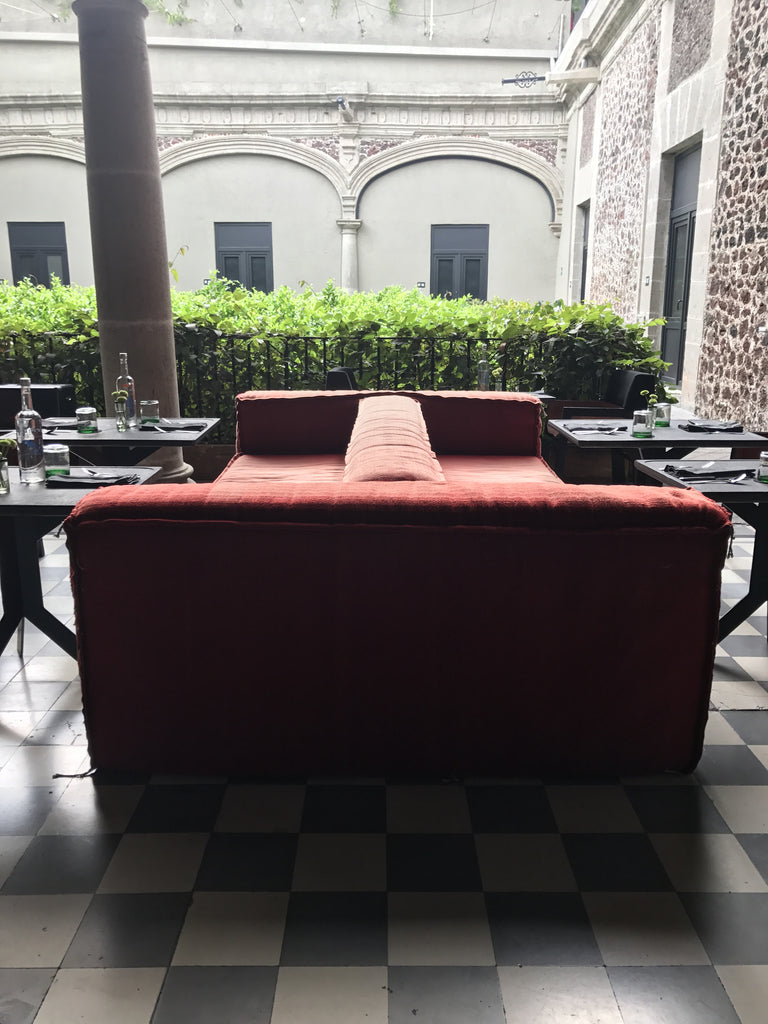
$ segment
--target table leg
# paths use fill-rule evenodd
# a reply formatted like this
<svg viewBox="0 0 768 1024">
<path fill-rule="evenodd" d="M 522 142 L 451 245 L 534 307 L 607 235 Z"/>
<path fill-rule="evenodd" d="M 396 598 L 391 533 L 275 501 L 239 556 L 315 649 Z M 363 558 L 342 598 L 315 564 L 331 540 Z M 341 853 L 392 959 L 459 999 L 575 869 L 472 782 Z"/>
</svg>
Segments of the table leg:
<svg viewBox="0 0 768 1024">
<path fill-rule="evenodd" d="M 755 528 L 754 549 L 748 594 L 720 618 L 718 641 L 722 640 L 759 608 L 768 598 L 768 504 L 763 504 L 746 506 L 740 504 L 730 509 Z"/>
<path fill-rule="evenodd" d="M 43 516 L 31 516 L 25 519 L 3 519 L 0 525 L 0 589 L 2 593 L 4 614 L 0 620 L 0 653 L 4 650 L 17 627 L 25 619 L 29 620 L 72 657 L 76 657 L 76 636 L 44 607 L 39 567 L 37 541 L 62 520 L 60 515 L 55 517 Z"/>
</svg>

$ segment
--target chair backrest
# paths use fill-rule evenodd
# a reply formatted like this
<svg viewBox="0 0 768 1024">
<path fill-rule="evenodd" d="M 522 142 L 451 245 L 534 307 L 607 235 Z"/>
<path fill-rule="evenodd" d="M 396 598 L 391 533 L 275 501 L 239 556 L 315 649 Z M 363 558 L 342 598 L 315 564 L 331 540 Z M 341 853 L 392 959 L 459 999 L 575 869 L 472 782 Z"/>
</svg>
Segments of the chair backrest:
<svg viewBox="0 0 768 1024">
<path fill-rule="evenodd" d="M 325 390 L 357 390 L 357 385 L 353 370 L 348 367 L 333 367 L 328 370 L 326 375 Z"/>
<path fill-rule="evenodd" d="M 644 390 L 652 391 L 656 382 L 653 374 L 634 370 L 620 369 L 613 371 L 609 380 L 604 397 L 605 401 L 621 408 L 628 416 L 635 409 L 644 407 L 646 403 L 640 393 Z"/>
</svg>

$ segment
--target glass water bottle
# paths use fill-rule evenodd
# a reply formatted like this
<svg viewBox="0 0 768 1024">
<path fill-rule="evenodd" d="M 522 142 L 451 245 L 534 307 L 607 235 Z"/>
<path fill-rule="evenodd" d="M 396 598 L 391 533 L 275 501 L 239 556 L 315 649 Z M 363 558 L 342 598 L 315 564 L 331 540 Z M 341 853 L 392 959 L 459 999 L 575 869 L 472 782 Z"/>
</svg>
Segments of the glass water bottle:
<svg viewBox="0 0 768 1024">
<path fill-rule="evenodd" d="M 483 391 L 489 390 L 489 366 L 487 344 L 483 343 L 481 347 L 481 355 L 478 364 L 478 390 Z"/>
<path fill-rule="evenodd" d="M 45 471 L 42 426 L 42 418 L 34 409 L 32 405 L 30 377 L 20 378 L 21 396 L 21 408 L 15 418 L 18 461 L 21 482 L 27 484 L 45 480 Z"/>
<path fill-rule="evenodd" d="M 128 373 L 127 358 L 127 353 L 119 353 L 120 367 L 120 373 L 116 380 L 115 391 L 125 391 L 128 397 L 126 401 L 127 413 L 127 418 L 129 426 L 138 426 L 137 409 L 134 378 Z"/>
</svg>

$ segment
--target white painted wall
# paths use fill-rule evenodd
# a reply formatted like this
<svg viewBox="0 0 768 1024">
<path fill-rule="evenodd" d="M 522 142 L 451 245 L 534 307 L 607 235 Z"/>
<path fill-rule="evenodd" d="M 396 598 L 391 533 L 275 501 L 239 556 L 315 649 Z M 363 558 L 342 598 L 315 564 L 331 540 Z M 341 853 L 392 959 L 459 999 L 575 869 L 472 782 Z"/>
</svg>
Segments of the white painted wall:
<svg viewBox="0 0 768 1024">
<path fill-rule="evenodd" d="M 214 222 L 241 221 L 272 222 L 274 287 L 285 285 L 299 290 L 304 282 L 319 290 L 332 278 L 338 281 L 340 269 L 340 233 L 336 221 L 339 216 L 338 196 L 332 186 L 316 172 L 289 161 L 266 156 L 232 155 L 198 160 L 168 172 L 163 178 L 163 188 L 168 246 L 171 256 L 183 245 L 189 251 L 174 262 L 180 278 L 177 287 L 185 290 L 199 287 L 215 268 Z"/>
<path fill-rule="evenodd" d="M 400 168 L 374 181 L 363 194 L 358 210 L 362 225 L 359 232 L 360 290 L 374 291 L 395 283 L 411 289 L 423 280 L 429 290 L 431 224 L 489 223 L 488 295 L 533 301 L 552 298 L 558 242 L 548 226 L 552 218 L 549 196 L 532 178 L 494 164 L 475 160 L 430 160 Z"/>
<path fill-rule="evenodd" d="M 0 159 L 0 179 L 2 186 L 0 197 L 0 277 L 12 281 L 10 250 L 7 221 L 61 221 L 65 223 L 70 279 L 73 284 L 93 285 L 93 275 L 85 166 L 69 160 L 40 156 L 20 156 Z"/>
</svg>

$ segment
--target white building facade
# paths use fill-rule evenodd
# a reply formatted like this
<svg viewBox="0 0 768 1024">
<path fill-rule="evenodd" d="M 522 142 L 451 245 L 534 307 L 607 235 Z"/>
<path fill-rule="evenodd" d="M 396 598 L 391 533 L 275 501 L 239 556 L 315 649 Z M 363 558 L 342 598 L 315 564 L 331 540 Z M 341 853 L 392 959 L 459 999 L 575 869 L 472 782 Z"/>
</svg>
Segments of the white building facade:
<svg viewBox="0 0 768 1024">
<path fill-rule="evenodd" d="M 591 300 L 610 303 L 630 321 L 665 316 L 668 325 L 654 330 L 686 404 L 710 415 L 740 416 L 759 430 L 766 413 L 765 280 L 765 191 L 738 210 L 728 202 L 726 178 L 737 162 L 747 182 L 759 175 L 760 153 L 739 145 L 737 123 L 752 109 L 763 126 L 766 102 L 757 85 L 767 42 L 761 0 L 522 0 L 399 0 L 394 14 L 385 0 L 246 0 L 238 7 L 213 0 L 190 0 L 183 9 L 191 21 L 174 26 L 155 13 L 146 20 L 168 247 L 180 288 L 194 289 L 216 271 L 259 288 L 322 288 L 329 279 L 349 289 L 378 290 L 389 285 L 484 298 Z M 76 18 L 57 22 L 28 0 L 17 0 L 0 23 L 0 279 L 55 273 L 75 283 L 92 284 Z M 723 266 L 744 271 L 739 285 L 724 279 Z M 741 240 L 731 230 L 733 216 L 741 217 Z M 526 87 L 501 82 L 524 74 Z M 572 28 L 571 8 L 584 9 Z M 740 43 L 751 33 L 748 56 Z"/>
</svg>

